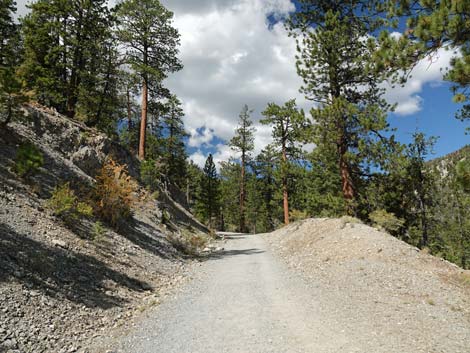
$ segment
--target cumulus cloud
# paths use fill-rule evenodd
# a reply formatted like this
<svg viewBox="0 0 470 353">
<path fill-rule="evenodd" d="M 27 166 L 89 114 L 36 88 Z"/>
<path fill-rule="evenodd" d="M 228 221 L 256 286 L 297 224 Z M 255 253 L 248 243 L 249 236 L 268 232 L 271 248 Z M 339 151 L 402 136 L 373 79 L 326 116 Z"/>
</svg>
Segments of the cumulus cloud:
<svg viewBox="0 0 470 353">
<path fill-rule="evenodd" d="M 227 141 L 232 137 L 237 124 L 239 113 L 245 103 L 254 111 L 252 115 L 257 130 L 255 142 L 256 154 L 271 141 L 269 128 L 259 124 L 261 113 L 269 101 L 281 104 L 290 99 L 296 98 L 300 106 L 307 108 L 310 104 L 297 92 L 302 83 L 295 71 L 295 43 L 288 35 L 282 23 L 270 23 L 267 17 L 282 18 L 295 8 L 289 0 L 265 0 L 197 1 L 193 2 L 168 0 L 163 2 L 175 13 L 175 25 L 181 33 L 181 58 L 185 66 L 184 70 L 174 75 L 166 83 L 184 101 L 186 114 L 185 123 L 191 135 L 190 144 L 194 148 L 198 142 L 209 144 L 207 130 L 219 138 Z M 219 144 L 215 146 L 214 158 L 230 155 L 225 145 Z M 200 149 L 191 157 L 195 161 L 200 158 Z"/>
<path fill-rule="evenodd" d="M 385 98 L 392 104 L 398 103 L 394 114 L 404 116 L 411 115 L 421 110 L 424 102 L 420 95 L 425 85 L 430 85 L 430 87 L 435 87 L 442 84 L 443 73 L 450 63 L 451 58 L 456 56 L 455 52 L 443 48 L 439 50 L 434 54 L 420 61 L 412 71 L 408 80 L 404 86 L 399 85 L 393 88 L 389 85 Z"/>
</svg>

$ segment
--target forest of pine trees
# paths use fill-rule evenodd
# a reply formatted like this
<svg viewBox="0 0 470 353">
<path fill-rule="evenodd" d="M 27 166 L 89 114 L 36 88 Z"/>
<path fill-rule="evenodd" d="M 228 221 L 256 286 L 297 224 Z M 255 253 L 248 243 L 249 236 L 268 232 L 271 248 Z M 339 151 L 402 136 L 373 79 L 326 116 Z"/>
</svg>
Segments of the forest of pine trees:
<svg viewBox="0 0 470 353">
<path fill-rule="evenodd" d="M 352 216 L 385 229 L 395 236 L 466 267 L 470 267 L 470 179 L 469 154 L 459 154 L 460 158 L 431 162 L 434 139 L 416 131 L 410 144 L 401 144 L 386 120 L 395 107 L 385 100 L 382 82 L 386 80 L 398 85 L 406 81 L 407 75 L 417 62 L 444 46 L 461 49 L 462 55 L 454 59 L 445 79 L 452 82 L 456 102 L 463 103 L 457 117 L 462 120 L 469 119 L 468 91 L 470 76 L 469 23 L 470 3 L 465 1 L 327 1 L 298 0 L 296 10 L 285 22 L 286 27 L 297 44 L 296 69 L 303 83 L 299 90 L 311 103 L 311 111 L 305 112 L 297 107 L 295 100 L 268 103 L 264 111 L 255 113 L 246 105 L 242 107 L 233 137 L 228 143 L 238 157 L 216 165 L 212 155 L 208 157 L 203 169 L 188 161 L 183 104 L 164 84 L 167 77 L 184 68 L 179 57 L 180 35 L 172 25 L 173 14 L 157 0 L 123 0 L 111 9 L 104 0 L 38 0 L 29 5 L 29 14 L 15 22 L 15 1 L 1 0 L 0 5 L 0 120 L 2 130 L 14 120 L 21 119 L 21 103 L 32 101 L 50 107 L 71 118 L 79 120 L 106 133 L 140 158 L 142 181 L 151 189 L 157 190 L 160 183 L 170 181 L 186 194 L 187 203 L 199 219 L 213 229 L 246 232 L 268 232 L 290 222 L 309 217 L 329 217 Z M 255 156 L 255 121 L 271 127 L 273 142 Z M 391 35 L 405 21 L 408 28 L 398 40 Z M 306 144 L 316 146 L 310 153 L 304 149 Z"/>
</svg>

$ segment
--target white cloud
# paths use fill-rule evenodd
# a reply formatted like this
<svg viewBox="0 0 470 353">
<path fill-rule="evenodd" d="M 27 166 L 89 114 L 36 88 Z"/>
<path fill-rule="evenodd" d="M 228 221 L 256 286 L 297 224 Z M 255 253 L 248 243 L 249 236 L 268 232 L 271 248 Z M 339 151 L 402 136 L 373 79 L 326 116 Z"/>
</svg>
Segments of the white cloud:
<svg viewBox="0 0 470 353">
<path fill-rule="evenodd" d="M 451 58 L 456 55 L 452 50 L 440 49 L 437 53 L 420 61 L 412 71 L 408 80 L 404 86 L 398 85 L 393 88 L 389 87 L 385 97 L 391 104 L 398 103 L 395 114 L 403 116 L 414 114 L 421 110 L 424 101 L 419 95 L 422 91 L 425 85 L 429 85 L 433 87 L 439 86 L 442 82 L 443 78 L 443 71 L 449 66 Z"/>
<path fill-rule="evenodd" d="M 166 83 L 184 101 L 186 114 L 185 123 L 192 136 L 190 143 L 193 148 L 209 144 L 207 131 L 226 141 L 230 140 L 238 123 L 238 115 L 245 103 L 255 112 L 251 114 L 256 126 L 255 151 L 257 153 L 271 141 L 269 127 L 259 125 L 261 114 L 269 101 L 281 104 L 292 98 L 297 98 L 299 105 L 307 110 L 310 105 L 298 92 L 302 80 L 296 75 L 295 62 L 295 42 L 289 37 L 282 23 L 271 26 L 266 18 L 271 15 L 278 18 L 286 15 L 295 8 L 289 0 L 261 0 L 203 1 L 199 0 L 194 2 L 166 0 L 162 2 L 175 12 L 175 25 L 181 33 L 181 58 L 185 67 L 182 71 L 174 75 Z M 226 145 L 215 145 L 214 159 L 229 155 Z M 201 135 L 192 134 L 202 127 L 206 127 Z M 198 159 L 200 151 L 193 155 Z"/>
</svg>

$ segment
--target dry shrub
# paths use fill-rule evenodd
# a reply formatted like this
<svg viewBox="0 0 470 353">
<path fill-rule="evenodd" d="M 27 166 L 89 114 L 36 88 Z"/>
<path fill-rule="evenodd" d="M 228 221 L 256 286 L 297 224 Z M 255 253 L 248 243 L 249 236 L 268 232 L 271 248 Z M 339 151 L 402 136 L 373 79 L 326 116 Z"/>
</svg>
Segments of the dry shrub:
<svg viewBox="0 0 470 353">
<path fill-rule="evenodd" d="M 307 212 L 294 209 L 289 212 L 289 217 L 291 222 L 301 221 L 307 219 L 309 216 Z"/>
<path fill-rule="evenodd" d="M 352 227 L 356 224 L 363 224 L 363 223 L 360 219 L 350 216 L 342 216 L 340 219 L 340 229 L 344 229 L 348 224 Z"/>
<path fill-rule="evenodd" d="M 193 233 L 188 231 L 184 231 L 180 233 L 173 233 L 167 234 L 167 240 L 172 244 L 174 248 L 183 253 L 189 255 L 193 256 L 197 256 L 202 249 L 208 244 L 209 240 L 209 236 L 203 233 Z"/>
<path fill-rule="evenodd" d="M 130 218 L 132 214 L 131 208 L 135 202 L 134 194 L 137 189 L 137 183 L 129 176 L 126 165 L 120 165 L 111 159 L 105 163 L 96 178 L 96 183 L 93 197 L 95 204 L 95 213 L 103 220 L 107 222 L 114 227 L 119 227 L 122 221 Z"/>
</svg>

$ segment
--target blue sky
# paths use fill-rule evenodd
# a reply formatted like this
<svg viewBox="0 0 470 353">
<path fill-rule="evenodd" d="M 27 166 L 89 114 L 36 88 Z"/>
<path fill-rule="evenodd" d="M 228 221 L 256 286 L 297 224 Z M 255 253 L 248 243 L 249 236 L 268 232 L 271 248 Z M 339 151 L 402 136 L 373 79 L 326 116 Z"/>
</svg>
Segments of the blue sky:
<svg viewBox="0 0 470 353">
<path fill-rule="evenodd" d="M 255 153 L 271 142 L 269 127 L 259 125 L 261 113 L 269 102 L 281 104 L 295 97 L 299 106 L 308 112 L 312 105 L 298 91 L 302 83 L 295 70 L 295 44 L 281 23 L 274 23 L 273 19 L 282 17 L 295 8 L 291 0 L 161 0 L 175 15 L 174 24 L 181 34 L 181 58 L 185 68 L 168 79 L 166 84 L 183 102 L 186 115 L 184 121 L 189 134 L 188 149 L 192 160 L 202 167 L 208 154 L 213 152 L 216 163 L 231 157 L 233 153 L 226 143 L 232 136 L 237 124 L 238 114 L 245 103 L 254 110 L 253 117 L 256 128 Z M 449 90 L 449 84 L 443 82 L 441 69 L 447 67 L 453 53 L 441 50 L 437 55 L 418 64 L 414 71 L 413 76 L 405 86 L 388 90 L 386 98 L 392 103 L 398 103 L 397 111 L 389 117 L 391 125 L 398 128 L 397 135 L 400 141 L 407 142 L 417 127 L 428 135 L 441 136 L 435 147 L 436 157 L 446 154 L 466 145 L 470 138 L 465 135 L 465 124 L 454 118 L 458 106 L 452 102 L 452 94 Z M 17 0 L 20 14 L 25 14 L 24 4 L 29 0 Z"/>
<path fill-rule="evenodd" d="M 405 143 L 410 142 L 412 134 L 417 129 L 425 133 L 429 136 L 434 136 L 439 137 L 434 148 L 436 158 L 454 151 L 462 147 L 470 142 L 470 136 L 465 135 L 465 130 L 470 124 L 461 121 L 455 118 L 455 113 L 459 110 L 459 105 L 452 102 L 452 98 L 453 94 L 450 90 L 450 84 L 446 82 L 438 86 L 430 85 L 426 85 L 420 95 L 422 99 L 422 108 L 419 112 L 405 116 L 390 115 L 390 122 L 391 126 L 397 128 L 397 136 L 400 141 Z"/>
</svg>

